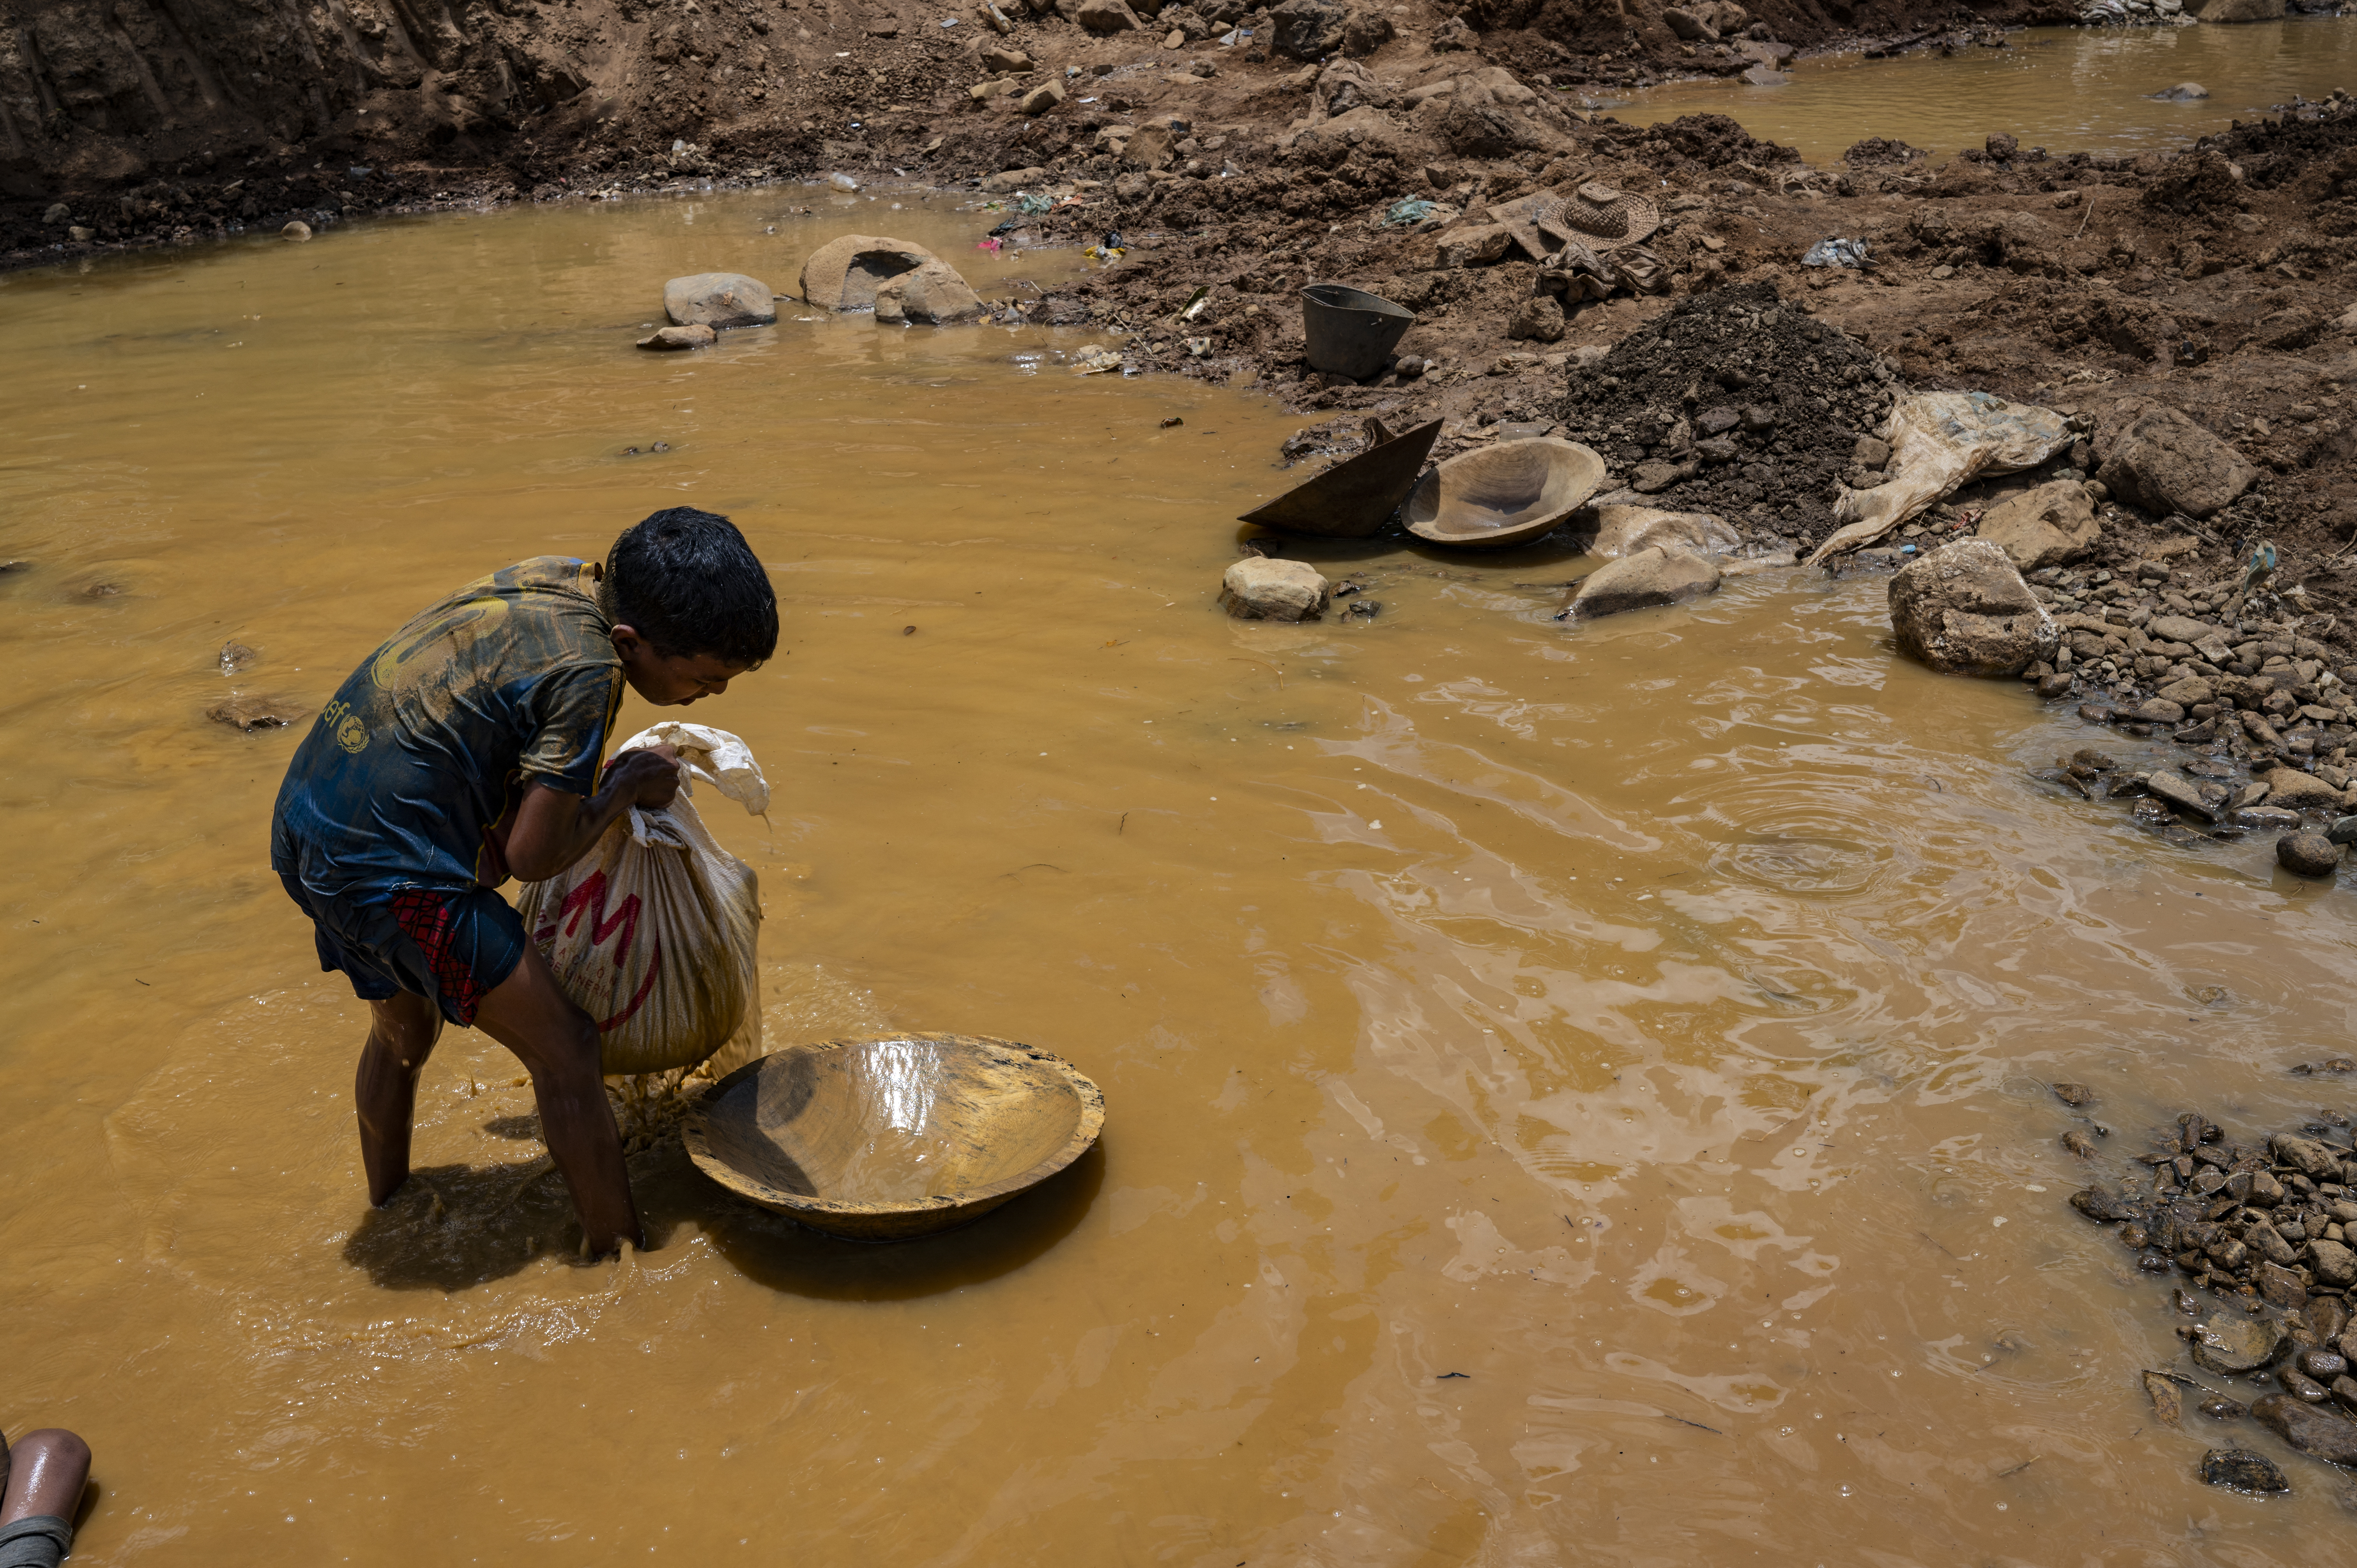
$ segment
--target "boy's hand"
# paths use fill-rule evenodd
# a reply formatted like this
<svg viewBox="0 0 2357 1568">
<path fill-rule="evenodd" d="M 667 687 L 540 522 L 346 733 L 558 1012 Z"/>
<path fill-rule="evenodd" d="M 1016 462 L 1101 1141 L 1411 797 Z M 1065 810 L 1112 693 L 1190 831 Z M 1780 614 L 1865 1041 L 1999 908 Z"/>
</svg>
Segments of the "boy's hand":
<svg viewBox="0 0 2357 1568">
<path fill-rule="evenodd" d="M 669 745 L 660 745 L 621 753 L 610 763 L 606 784 L 631 805 L 652 810 L 667 809 L 679 792 L 678 748 Z"/>
</svg>

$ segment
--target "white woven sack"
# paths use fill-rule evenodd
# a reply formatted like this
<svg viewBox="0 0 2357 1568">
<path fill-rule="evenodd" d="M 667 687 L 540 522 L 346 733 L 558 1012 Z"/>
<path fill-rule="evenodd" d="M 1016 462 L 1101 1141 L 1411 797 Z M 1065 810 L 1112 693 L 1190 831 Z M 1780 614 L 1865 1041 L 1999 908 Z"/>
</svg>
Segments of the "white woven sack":
<svg viewBox="0 0 2357 1568">
<path fill-rule="evenodd" d="M 755 873 L 714 840 L 689 799 L 688 779 L 704 777 L 740 800 L 747 796 L 684 759 L 682 792 L 664 811 L 633 810 L 609 828 L 588 856 L 554 878 L 526 886 L 519 908 L 527 930 L 570 998 L 598 1023 L 604 1074 L 636 1074 L 695 1066 L 728 1046 L 732 1058 L 753 1059 L 761 1054 L 756 945 L 761 916 Z M 625 751 L 657 738 L 651 733 L 622 745 Z M 751 776 L 765 804 L 768 789 L 755 768 Z M 707 730 L 737 747 L 736 736 Z"/>
</svg>

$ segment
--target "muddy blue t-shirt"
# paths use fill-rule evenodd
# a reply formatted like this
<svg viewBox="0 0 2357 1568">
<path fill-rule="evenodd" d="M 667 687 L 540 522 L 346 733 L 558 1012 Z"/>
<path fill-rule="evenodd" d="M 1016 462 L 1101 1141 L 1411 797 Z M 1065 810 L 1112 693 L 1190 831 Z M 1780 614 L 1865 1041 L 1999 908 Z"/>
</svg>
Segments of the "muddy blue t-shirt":
<svg viewBox="0 0 2357 1568">
<path fill-rule="evenodd" d="M 451 891 L 500 885 L 510 875 L 490 830 L 519 802 L 527 779 L 583 797 L 593 793 L 624 684 L 608 623 L 596 601 L 599 565 L 558 556 L 519 563 L 468 585 L 413 618 L 346 680 L 296 751 L 277 800 L 273 839 L 273 865 L 318 894 L 371 896 L 409 886 Z"/>
</svg>

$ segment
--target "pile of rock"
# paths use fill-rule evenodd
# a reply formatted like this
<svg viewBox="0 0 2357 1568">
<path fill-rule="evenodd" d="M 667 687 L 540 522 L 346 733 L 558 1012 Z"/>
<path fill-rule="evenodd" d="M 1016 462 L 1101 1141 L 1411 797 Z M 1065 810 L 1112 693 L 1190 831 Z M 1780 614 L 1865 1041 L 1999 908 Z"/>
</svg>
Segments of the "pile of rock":
<svg viewBox="0 0 2357 1568">
<path fill-rule="evenodd" d="M 2179 1413 L 2173 1385 L 2190 1385 L 2208 1394 L 2196 1408 L 2216 1421 L 2254 1418 L 2299 1452 L 2340 1465 L 2357 1463 L 2357 1340 L 2348 1298 L 2357 1283 L 2357 1156 L 2345 1116 L 2239 1144 L 2200 1112 L 2188 1112 L 2139 1161 L 2147 1173 L 2112 1188 L 2090 1185 L 2069 1200 L 2081 1214 L 2116 1231 L 2147 1273 L 2181 1276 L 2172 1304 L 2186 1321 L 2177 1330 L 2195 1368 L 2217 1380 L 2244 1379 L 2274 1391 L 2245 1402 L 2184 1374 L 2147 1373 L 2147 1382 L 2165 1421 Z M 2282 1484 L 2250 1486 L 2249 1477 L 2271 1468 L 2264 1463 L 2217 1483 L 2276 1491 Z M 2095 1145 L 2076 1128 L 2063 1136 L 2064 1146 L 2085 1158 Z M 2055 1085 L 2065 1102 L 2083 1106 L 2090 1097 L 2081 1085 Z M 2329 1065 L 2347 1071 L 2357 1064 L 2338 1058 Z"/>
<path fill-rule="evenodd" d="M 1625 337 L 1601 359 L 1572 370 L 1561 416 L 1571 438 L 1591 446 L 1628 474 L 1631 489 L 1674 510 L 1713 511 L 1791 542 L 1816 542 L 1834 530 L 1832 509 L 1840 481 L 1865 479 L 1864 460 L 1889 456 L 1872 435 L 1900 388 L 1890 369 L 1857 341 L 1781 298 L 1772 281 L 1696 295 Z"/>
</svg>

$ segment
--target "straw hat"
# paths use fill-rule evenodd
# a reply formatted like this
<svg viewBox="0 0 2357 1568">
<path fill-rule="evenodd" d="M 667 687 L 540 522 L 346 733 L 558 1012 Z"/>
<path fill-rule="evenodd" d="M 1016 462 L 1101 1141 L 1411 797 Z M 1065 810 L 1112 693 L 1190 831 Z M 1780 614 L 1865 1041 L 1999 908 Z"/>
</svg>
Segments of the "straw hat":
<svg viewBox="0 0 2357 1568">
<path fill-rule="evenodd" d="M 1608 250 L 1638 243 L 1660 227 L 1661 216 L 1657 208 L 1644 197 L 1628 194 L 1600 184 L 1583 184 L 1568 197 L 1555 197 L 1543 206 L 1537 215 L 1538 223 L 1567 238 L 1577 238 L 1595 250 Z"/>
</svg>

